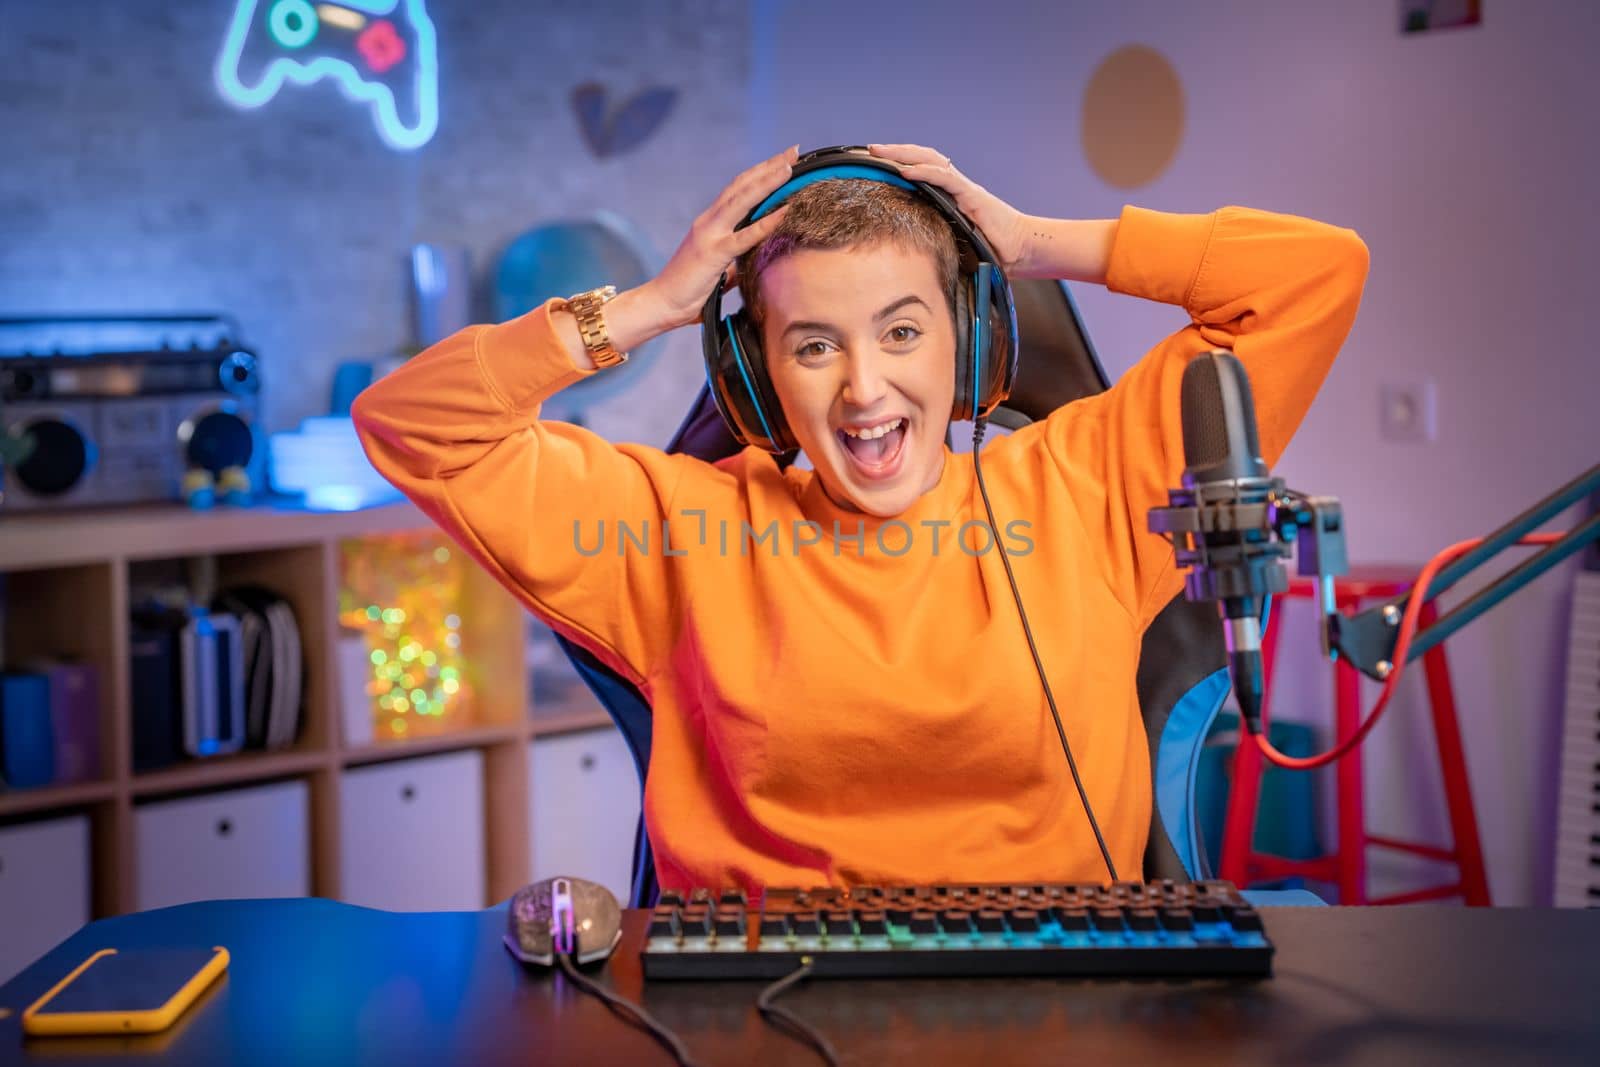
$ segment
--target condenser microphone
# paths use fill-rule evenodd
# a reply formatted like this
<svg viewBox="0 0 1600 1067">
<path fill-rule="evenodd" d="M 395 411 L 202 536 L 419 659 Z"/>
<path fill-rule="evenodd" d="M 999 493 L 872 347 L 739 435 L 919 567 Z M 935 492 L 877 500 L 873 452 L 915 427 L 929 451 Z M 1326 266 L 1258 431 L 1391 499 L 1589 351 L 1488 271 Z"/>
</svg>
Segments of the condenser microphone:
<svg viewBox="0 0 1600 1067">
<path fill-rule="evenodd" d="M 1283 482 L 1272 477 L 1260 453 L 1252 395 L 1243 364 L 1228 351 L 1217 349 L 1194 358 L 1185 369 L 1181 385 L 1181 425 L 1186 468 L 1182 477 L 1183 489 L 1169 491 L 1170 508 L 1151 510 L 1151 530 L 1188 536 L 1173 538 L 1179 567 L 1187 566 L 1186 595 L 1189 600 L 1218 602 L 1234 691 L 1247 728 L 1258 733 L 1264 688 L 1261 654 L 1261 619 L 1265 597 L 1287 590 L 1287 576 L 1280 562 L 1287 551 L 1275 538 L 1271 512 Z"/>
</svg>

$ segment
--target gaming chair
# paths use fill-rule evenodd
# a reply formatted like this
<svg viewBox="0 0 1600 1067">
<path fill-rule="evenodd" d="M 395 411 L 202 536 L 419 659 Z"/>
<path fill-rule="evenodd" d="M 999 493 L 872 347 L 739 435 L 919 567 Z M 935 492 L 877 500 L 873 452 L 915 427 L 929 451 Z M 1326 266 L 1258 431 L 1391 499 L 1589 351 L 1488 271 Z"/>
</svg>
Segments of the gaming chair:
<svg viewBox="0 0 1600 1067">
<path fill-rule="evenodd" d="M 1212 876 L 1196 817 L 1194 795 L 1201 745 L 1230 688 L 1223 637 L 1213 604 L 1193 604 L 1180 595 L 1170 602 L 1146 632 L 1136 681 L 1151 751 L 1154 800 L 1152 822 L 1142 873 L 1148 879 L 1198 880 Z M 1047 280 L 1016 279 L 1011 282 L 1022 355 L 1017 380 L 1008 401 L 990 415 L 990 423 L 1013 430 L 1043 418 L 1063 404 L 1107 390 L 1109 383 L 1065 284 Z M 635 688 L 585 650 L 557 635 L 558 642 L 619 728 L 634 758 L 642 791 L 649 762 L 652 723 L 650 708 Z M 704 388 L 665 450 L 713 462 L 738 453 L 741 447 L 728 431 L 708 388 Z M 636 832 L 630 907 L 651 907 L 659 892 L 651 848 L 642 814 Z M 793 461 L 793 452 L 778 457 L 781 466 Z"/>
</svg>

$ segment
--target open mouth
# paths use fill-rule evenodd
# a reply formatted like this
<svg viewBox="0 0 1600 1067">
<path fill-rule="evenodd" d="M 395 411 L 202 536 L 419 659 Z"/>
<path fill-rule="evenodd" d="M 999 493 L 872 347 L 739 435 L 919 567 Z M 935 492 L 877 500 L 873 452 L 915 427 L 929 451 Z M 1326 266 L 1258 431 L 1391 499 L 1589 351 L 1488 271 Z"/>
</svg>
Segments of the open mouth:
<svg viewBox="0 0 1600 1067">
<path fill-rule="evenodd" d="M 881 480 L 893 477 L 900 469 L 908 428 L 908 420 L 902 417 L 867 428 L 837 429 L 836 434 L 843 449 L 852 461 L 858 475 L 868 480 Z"/>
</svg>

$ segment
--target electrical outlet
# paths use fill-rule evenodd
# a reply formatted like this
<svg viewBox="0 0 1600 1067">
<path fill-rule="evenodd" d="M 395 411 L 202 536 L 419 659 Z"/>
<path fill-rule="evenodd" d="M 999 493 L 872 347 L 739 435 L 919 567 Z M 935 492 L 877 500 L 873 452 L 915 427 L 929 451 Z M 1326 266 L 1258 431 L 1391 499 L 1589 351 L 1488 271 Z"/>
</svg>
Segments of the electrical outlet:
<svg viewBox="0 0 1600 1067">
<path fill-rule="evenodd" d="M 1380 436 L 1385 441 L 1403 443 L 1430 443 L 1436 441 L 1436 389 L 1432 381 L 1409 383 L 1388 383 L 1380 385 Z"/>
</svg>

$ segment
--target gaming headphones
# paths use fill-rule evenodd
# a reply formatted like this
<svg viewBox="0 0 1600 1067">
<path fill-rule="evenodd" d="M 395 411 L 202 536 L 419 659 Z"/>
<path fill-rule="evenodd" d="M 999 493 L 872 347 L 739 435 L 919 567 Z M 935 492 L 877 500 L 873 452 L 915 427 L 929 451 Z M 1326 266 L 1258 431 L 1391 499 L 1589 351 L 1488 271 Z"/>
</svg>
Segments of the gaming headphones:
<svg viewBox="0 0 1600 1067">
<path fill-rule="evenodd" d="M 838 146 L 815 150 L 798 158 L 790 179 L 755 208 L 735 229 L 742 229 L 765 216 L 800 189 L 815 182 L 834 179 L 862 179 L 882 182 L 919 193 L 939 210 L 954 232 L 959 261 L 955 300 L 956 344 L 956 384 L 951 419 L 968 420 L 986 416 L 1009 396 L 1018 370 L 1017 326 L 1011 290 L 997 257 L 982 235 L 943 191 L 926 183 L 906 180 L 892 163 L 866 154 L 863 146 Z M 702 311 L 702 340 L 709 387 L 719 411 L 734 437 L 742 444 L 781 454 L 800 447 L 783 414 L 769 375 L 759 333 L 745 309 L 724 317 L 721 307 L 725 278 L 718 279 Z"/>
</svg>

